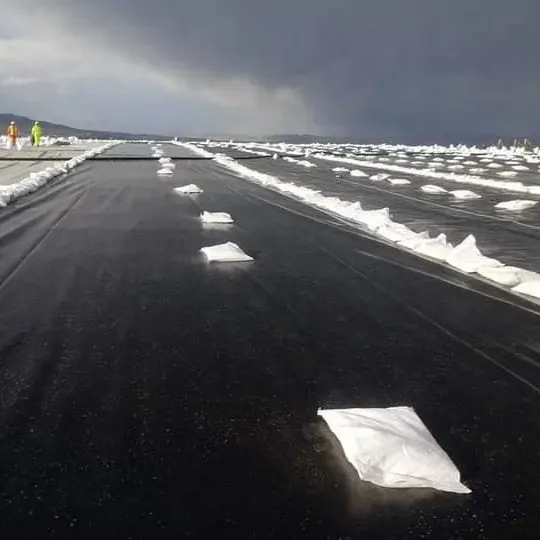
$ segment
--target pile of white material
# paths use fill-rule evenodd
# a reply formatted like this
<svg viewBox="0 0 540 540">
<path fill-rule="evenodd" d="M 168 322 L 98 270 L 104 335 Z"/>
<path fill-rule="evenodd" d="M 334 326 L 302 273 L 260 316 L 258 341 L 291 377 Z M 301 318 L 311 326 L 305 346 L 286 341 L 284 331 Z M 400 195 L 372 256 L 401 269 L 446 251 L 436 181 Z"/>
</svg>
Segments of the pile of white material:
<svg viewBox="0 0 540 540">
<path fill-rule="evenodd" d="M 457 246 L 449 253 L 445 260 L 450 265 L 466 273 L 478 273 L 480 269 L 487 268 L 501 267 L 504 265 L 497 260 L 482 255 L 476 244 L 476 240 L 473 235 L 469 235 Z"/>
<path fill-rule="evenodd" d="M 200 250 L 209 262 L 244 262 L 253 261 L 253 258 L 245 253 L 236 243 L 230 242 L 225 242 L 227 243 L 202 248 Z"/>
<path fill-rule="evenodd" d="M 499 203 L 495 205 L 495 208 L 502 209 L 506 210 L 519 211 L 531 208 L 537 205 L 539 201 L 529 200 L 512 200 L 508 201 L 504 201 Z"/>
<path fill-rule="evenodd" d="M 203 190 L 196 185 L 194 184 L 188 184 L 190 185 L 181 186 L 174 189 L 175 192 L 179 194 L 196 194 L 203 193 Z"/>
<path fill-rule="evenodd" d="M 0 186 L 0 207 L 3 207 L 19 198 L 35 191 L 46 184 L 54 178 L 67 173 L 88 159 L 96 156 L 108 150 L 122 141 L 111 141 L 99 147 L 88 150 L 73 158 L 57 165 L 48 167 L 44 171 L 30 173 L 27 177 L 20 181 L 10 185 Z"/>
<path fill-rule="evenodd" d="M 204 223 L 229 224 L 234 222 L 230 214 L 223 212 L 210 212 L 204 211 L 201 215 L 201 219 Z"/>
<path fill-rule="evenodd" d="M 373 210 L 364 210 L 359 202 L 344 201 L 336 197 L 325 196 L 319 191 L 292 183 L 286 183 L 271 175 L 254 170 L 228 158 L 218 157 L 192 144 L 175 143 L 204 156 L 214 156 L 214 161 L 242 177 L 274 190 L 294 197 L 310 205 L 339 216 L 364 227 L 385 240 L 418 254 L 449 265 L 463 272 L 475 273 L 500 284 L 499 280 L 488 277 L 491 273 L 485 270 L 503 267 L 501 263 L 482 254 L 476 245 L 476 241 L 471 234 L 462 242 L 455 247 L 449 242 L 443 233 L 432 239 L 427 231 L 416 232 L 401 224 L 394 222 L 391 218 L 391 213 L 388 208 Z M 518 275 L 521 279 L 517 287 L 512 286 L 512 291 L 540 298 L 540 275 L 523 271 Z"/>
<path fill-rule="evenodd" d="M 428 488 L 460 494 L 468 494 L 472 491 L 461 483 L 460 472 L 445 451 L 442 449 L 413 409 L 409 407 L 393 407 L 390 408 L 319 410 L 317 414 L 323 418 L 340 443 L 345 456 L 355 469 L 361 480 L 388 488 Z"/>
</svg>

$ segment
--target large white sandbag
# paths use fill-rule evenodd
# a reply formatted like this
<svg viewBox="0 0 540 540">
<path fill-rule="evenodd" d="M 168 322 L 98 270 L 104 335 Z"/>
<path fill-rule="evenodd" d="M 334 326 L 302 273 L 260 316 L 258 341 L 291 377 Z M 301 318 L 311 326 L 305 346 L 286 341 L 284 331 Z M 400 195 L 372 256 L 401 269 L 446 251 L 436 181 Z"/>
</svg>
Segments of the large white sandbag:
<svg viewBox="0 0 540 540">
<path fill-rule="evenodd" d="M 205 256 L 209 262 L 244 262 L 251 261 L 254 259 L 245 253 L 238 245 L 232 242 L 227 242 L 227 243 L 201 248 L 201 251 Z"/>
<path fill-rule="evenodd" d="M 340 443 L 347 459 L 356 470 L 361 480 L 389 488 L 430 488 L 453 493 L 467 494 L 472 491 L 461 483 L 459 471 L 448 455 L 438 444 L 412 407 L 393 407 L 388 408 L 325 410 L 319 410 L 318 414 L 323 418 Z"/>
<path fill-rule="evenodd" d="M 434 194 L 446 193 L 448 191 L 447 190 L 439 186 L 433 185 L 429 185 L 429 184 L 421 187 L 422 191 L 427 193 Z"/>
<path fill-rule="evenodd" d="M 389 178 L 388 181 L 390 183 L 393 185 L 407 185 L 411 184 L 411 181 L 403 178 Z"/>
<path fill-rule="evenodd" d="M 360 170 L 351 170 L 350 172 L 350 176 L 355 177 L 368 177 L 368 175 L 364 172 Z"/>
<path fill-rule="evenodd" d="M 469 190 L 453 190 L 455 191 L 450 191 L 450 193 L 454 198 L 462 200 L 468 200 L 479 199 L 482 197 L 476 193 Z"/>
<path fill-rule="evenodd" d="M 174 189 L 175 192 L 179 194 L 196 194 L 201 193 L 204 191 L 203 190 L 194 184 L 188 184 L 190 185 L 181 186 Z"/>
<path fill-rule="evenodd" d="M 224 224 L 233 223 L 233 220 L 229 213 L 221 212 L 210 212 L 204 211 L 201 215 L 201 220 L 205 223 L 222 223 Z"/>
<path fill-rule="evenodd" d="M 509 201 L 504 201 L 499 203 L 495 205 L 495 208 L 514 211 L 519 211 L 531 208 L 537 205 L 539 201 L 529 200 L 511 200 Z"/>
</svg>

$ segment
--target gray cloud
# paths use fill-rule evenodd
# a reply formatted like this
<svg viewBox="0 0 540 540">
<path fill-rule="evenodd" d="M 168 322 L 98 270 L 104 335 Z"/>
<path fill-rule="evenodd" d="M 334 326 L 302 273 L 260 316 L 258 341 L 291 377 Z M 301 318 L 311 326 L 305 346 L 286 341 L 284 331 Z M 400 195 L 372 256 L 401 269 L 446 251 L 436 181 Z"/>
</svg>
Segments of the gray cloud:
<svg viewBox="0 0 540 540">
<path fill-rule="evenodd" d="M 236 92 L 239 103 L 256 93 L 252 106 L 256 109 L 268 106 L 272 117 L 279 113 L 280 103 L 294 103 L 294 96 L 300 95 L 320 132 L 351 134 L 377 138 L 408 138 L 417 140 L 467 138 L 485 134 L 524 135 L 540 133 L 539 97 L 540 77 L 535 53 L 540 50 L 540 34 L 536 26 L 540 17 L 540 3 L 536 0 L 376 0 L 152 0 L 73 0 L 69 2 L 20 0 L 21 4 L 44 17 L 48 25 L 115 51 L 138 63 L 150 65 L 178 80 L 190 80 L 193 88 L 224 96 L 223 107 L 228 108 Z M 304 127 L 294 115 L 282 123 L 292 130 Z M 290 107 L 283 106 L 285 115 L 290 115 Z M 238 89 L 230 81 L 240 81 Z"/>
</svg>

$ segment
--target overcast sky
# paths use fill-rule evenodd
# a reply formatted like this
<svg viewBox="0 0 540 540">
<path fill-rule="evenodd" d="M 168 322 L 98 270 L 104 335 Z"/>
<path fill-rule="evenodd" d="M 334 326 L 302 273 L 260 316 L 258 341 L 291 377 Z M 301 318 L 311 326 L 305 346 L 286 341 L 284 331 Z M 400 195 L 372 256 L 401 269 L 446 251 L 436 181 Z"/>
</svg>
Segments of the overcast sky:
<svg viewBox="0 0 540 540">
<path fill-rule="evenodd" d="M 507 136 L 540 134 L 540 0 L 49 0 L 0 0 L 0 112 L 11 112 L 81 127 L 194 135 L 223 132 L 259 134 L 293 132 L 352 135 L 376 139 L 426 140 L 465 139 L 485 134 Z"/>
</svg>

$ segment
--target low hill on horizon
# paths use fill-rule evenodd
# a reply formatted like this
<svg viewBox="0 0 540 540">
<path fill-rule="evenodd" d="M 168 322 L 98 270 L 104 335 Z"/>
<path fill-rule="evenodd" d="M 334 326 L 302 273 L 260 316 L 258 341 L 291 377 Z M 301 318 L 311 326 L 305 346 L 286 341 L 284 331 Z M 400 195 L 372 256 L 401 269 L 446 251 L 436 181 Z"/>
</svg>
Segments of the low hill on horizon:
<svg viewBox="0 0 540 540">
<path fill-rule="evenodd" d="M 11 121 L 16 122 L 22 135 L 28 135 L 30 132 L 35 120 L 39 121 L 43 129 L 44 135 L 63 137 L 94 138 L 107 139 L 147 139 L 162 140 L 171 139 L 171 136 L 150 134 L 136 134 L 124 132 L 120 132 L 96 130 L 89 130 L 67 126 L 46 121 L 39 118 L 35 119 L 31 119 L 25 116 L 6 113 L 0 113 L 0 134 L 5 134 L 7 128 Z"/>
</svg>

